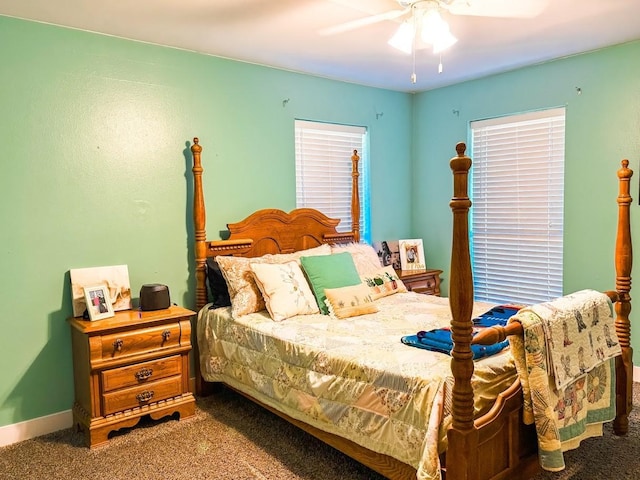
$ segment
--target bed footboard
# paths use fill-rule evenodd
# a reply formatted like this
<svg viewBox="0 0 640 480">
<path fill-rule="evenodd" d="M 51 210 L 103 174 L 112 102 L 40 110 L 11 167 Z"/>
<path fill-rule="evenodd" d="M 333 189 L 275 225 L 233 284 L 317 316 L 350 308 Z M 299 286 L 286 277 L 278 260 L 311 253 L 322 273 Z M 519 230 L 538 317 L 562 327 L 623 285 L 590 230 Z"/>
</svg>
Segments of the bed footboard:
<svg viewBox="0 0 640 480">
<path fill-rule="evenodd" d="M 472 160 L 465 155 L 466 145 L 460 142 L 456 147 L 457 155 L 450 162 L 454 180 L 454 195 L 450 204 L 453 214 L 453 237 L 450 290 L 449 294 L 452 317 L 451 327 L 454 344 L 451 363 L 454 379 L 452 406 L 453 423 L 448 432 L 447 473 L 448 478 L 472 480 L 481 479 L 527 479 L 539 469 L 536 455 L 537 445 L 535 429 L 524 426 L 522 419 L 522 394 L 519 382 L 502 394 L 491 411 L 479 419 L 472 421 L 473 403 L 473 391 L 470 381 L 474 368 L 470 346 L 472 343 L 489 344 L 506 339 L 507 335 L 522 334 L 521 326 L 515 323 L 499 328 L 486 329 L 474 338 L 472 334 L 471 310 L 473 302 L 473 288 L 468 235 L 468 214 L 471 202 L 468 196 L 468 174 Z M 616 292 L 606 292 L 615 303 L 616 319 L 616 331 L 622 350 L 622 355 L 616 358 L 616 417 L 614 421 L 614 432 L 619 435 L 627 434 L 628 428 L 628 416 L 632 407 L 632 350 L 630 344 L 630 301 L 632 250 L 629 207 L 632 200 L 629 191 L 630 179 L 633 173 L 628 167 L 628 160 L 623 160 L 619 172 L 618 219 L 615 252 Z"/>
<path fill-rule="evenodd" d="M 477 478 L 496 480 L 502 479 L 517 480 L 528 479 L 540 470 L 537 454 L 537 439 L 534 425 L 524 425 L 522 415 L 522 392 L 520 384 L 517 379 L 509 389 L 501 393 L 491 410 L 474 422 L 479 434 L 477 454 L 479 459 L 478 463 Z"/>
</svg>

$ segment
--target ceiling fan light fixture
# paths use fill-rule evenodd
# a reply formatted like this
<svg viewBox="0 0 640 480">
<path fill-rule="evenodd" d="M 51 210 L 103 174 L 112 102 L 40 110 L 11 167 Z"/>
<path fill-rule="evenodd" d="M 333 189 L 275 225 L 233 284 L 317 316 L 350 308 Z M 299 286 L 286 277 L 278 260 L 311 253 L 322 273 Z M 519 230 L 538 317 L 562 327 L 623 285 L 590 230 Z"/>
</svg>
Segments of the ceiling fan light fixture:
<svg viewBox="0 0 640 480">
<path fill-rule="evenodd" d="M 407 54 L 412 54 L 414 39 L 416 33 L 414 23 L 411 21 L 404 21 L 399 27 L 395 34 L 389 39 L 388 44 L 397 49 Z"/>
<path fill-rule="evenodd" d="M 436 54 L 440 53 L 449 48 L 459 40 L 449 32 L 451 31 L 446 31 L 448 32 L 443 33 L 440 37 L 433 42 L 433 53 Z"/>
<path fill-rule="evenodd" d="M 420 24 L 421 26 L 421 37 L 423 42 L 432 45 L 439 42 L 441 38 L 443 38 L 448 35 L 451 35 L 449 26 L 442 18 L 438 11 L 434 9 L 432 9 L 425 12 L 422 16 Z"/>
<path fill-rule="evenodd" d="M 449 25 L 441 16 L 437 9 L 431 8 L 427 10 L 414 10 L 412 17 L 408 20 L 404 21 L 398 28 L 393 36 L 389 39 L 388 44 L 397 49 L 407 54 L 411 54 L 416 46 L 416 42 L 419 38 L 423 44 L 431 45 L 435 54 L 439 53 L 447 49 L 457 42 L 457 38 L 451 34 Z"/>
</svg>

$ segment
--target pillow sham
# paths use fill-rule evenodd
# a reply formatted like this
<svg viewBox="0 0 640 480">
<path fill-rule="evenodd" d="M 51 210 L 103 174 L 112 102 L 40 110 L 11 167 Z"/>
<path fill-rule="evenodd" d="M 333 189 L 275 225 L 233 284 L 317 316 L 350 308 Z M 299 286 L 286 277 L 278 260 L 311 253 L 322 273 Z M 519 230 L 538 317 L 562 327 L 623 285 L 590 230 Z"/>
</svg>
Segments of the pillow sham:
<svg viewBox="0 0 640 480">
<path fill-rule="evenodd" d="M 372 246 L 365 243 L 349 243 L 345 244 L 331 245 L 331 254 L 346 252 L 349 252 L 352 256 L 355 266 L 360 276 L 373 273 L 380 269 L 382 265 L 378 256 L 375 250 Z"/>
<path fill-rule="evenodd" d="M 291 261 L 283 264 L 271 264 L 251 263 L 250 267 L 255 277 L 256 283 L 262 294 L 267 309 L 273 321 L 281 321 L 292 316 L 319 313 L 315 298 L 308 284 L 300 267 L 296 261 Z"/>
<path fill-rule="evenodd" d="M 243 315 L 260 311 L 266 308 L 263 298 L 259 291 L 250 267 L 251 262 L 261 263 L 265 261 L 260 258 L 251 258 L 227 256 L 218 256 L 216 258 L 227 284 L 232 308 L 232 315 L 235 319 Z"/>
<path fill-rule="evenodd" d="M 372 313 L 375 313 L 379 311 L 371 295 L 370 288 L 361 283 L 357 285 L 338 288 L 329 288 L 325 289 L 326 301 L 325 299 L 329 314 L 341 319 Z"/>
<path fill-rule="evenodd" d="M 393 267 L 389 265 L 378 270 L 372 274 L 361 276 L 362 282 L 369 287 L 371 295 L 374 300 L 380 298 L 397 293 L 407 292 L 407 288 L 397 274 Z"/>
<path fill-rule="evenodd" d="M 300 258 L 302 266 L 315 296 L 321 313 L 328 314 L 328 310 L 325 301 L 325 289 L 330 288 L 338 288 L 360 284 L 361 280 L 356 269 L 352 256 L 349 252 L 344 252 L 335 254 L 308 257 L 304 256 Z"/>
<path fill-rule="evenodd" d="M 250 263 L 283 263 L 294 260 L 299 261 L 300 256 L 326 255 L 331 249 L 327 244 L 289 254 L 268 254 L 261 257 L 245 257 L 219 256 L 215 257 L 227 285 L 232 309 L 232 315 L 235 319 L 240 316 L 264 310 L 266 306 L 262 294 L 257 286 L 253 272 L 250 267 Z"/>
</svg>

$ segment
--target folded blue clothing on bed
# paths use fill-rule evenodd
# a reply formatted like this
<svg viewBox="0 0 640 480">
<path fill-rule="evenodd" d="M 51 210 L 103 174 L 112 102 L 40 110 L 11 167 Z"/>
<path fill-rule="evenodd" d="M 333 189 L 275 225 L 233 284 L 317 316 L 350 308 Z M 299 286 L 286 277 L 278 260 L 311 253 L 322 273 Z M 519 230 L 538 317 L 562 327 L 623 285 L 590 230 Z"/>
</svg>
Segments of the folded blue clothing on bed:
<svg viewBox="0 0 640 480">
<path fill-rule="evenodd" d="M 420 331 L 415 335 L 408 335 L 401 338 L 402 343 L 407 345 L 447 354 L 450 354 L 453 347 L 452 335 L 450 328 L 442 328 L 429 331 Z M 489 327 L 497 325 L 506 325 L 508 319 L 518 311 L 519 307 L 508 305 L 496 306 L 473 320 L 474 327 Z M 473 360 L 496 354 L 508 346 L 508 339 L 491 345 L 471 345 Z"/>
<path fill-rule="evenodd" d="M 403 336 L 401 340 L 403 344 L 450 355 L 453 348 L 453 342 L 451 338 L 451 331 L 447 329 L 439 329 L 426 332 L 420 332 L 416 335 Z M 503 350 L 508 344 L 508 339 L 491 345 L 470 345 L 474 360 L 493 355 Z"/>
<path fill-rule="evenodd" d="M 472 321 L 474 326 L 479 327 L 489 327 L 497 325 L 505 326 L 509 318 L 515 314 L 521 307 L 513 305 L 500 305 L 492 308 L 478 317 L 474 318 Z"/>
</svg>

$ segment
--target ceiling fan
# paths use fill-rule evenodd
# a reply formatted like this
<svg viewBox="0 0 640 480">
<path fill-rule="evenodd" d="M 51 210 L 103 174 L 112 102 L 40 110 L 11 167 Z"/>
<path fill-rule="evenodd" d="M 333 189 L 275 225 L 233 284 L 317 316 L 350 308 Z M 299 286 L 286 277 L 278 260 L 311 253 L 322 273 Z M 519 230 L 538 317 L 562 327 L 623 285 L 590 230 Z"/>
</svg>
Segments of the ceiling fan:
<svg viewBox="0 0 640 480">
<path fill-rule="evenodd" d="M 387 20 L 394 20 L 416 11 L 423 11 L 429 9 L 443 9 L 454 15 L 461 15 L 512 18 L 532 18 L 541 13 L 549 2 L 549 0 L 396 0 L 400 8 L 372 15 L 326 28 L 319 31 L 323 35 L 330 35 L 348 31 Z M 341 0 L 335 3 L 347 5 L 349 1 Z"/>
<path fill-rule="evenodd" d="M 445 11 L 452 14 L 459 15 L 511 18 L 532 18 L 540 14 L 549 2 L 549 0 L 396 0 L 400 8 L 387 11 L 329 27 L 320 31 L 320 35 L 332 35 L 353 30 L 387 20 L 402 21 L 396 32 L 388 41 L 391 46 L 409 54 L 414 53 L 418 49 L 432 45 L 434 53 L 439 54 L 457 42 L 440 12 Z M 412 83 L 416 81 L 414 72 L 411 77 Z M 441 62 L 438 71 L 443 71 Z M 343 4 L 348 2 L 341 0 Z"/>
</svg>

